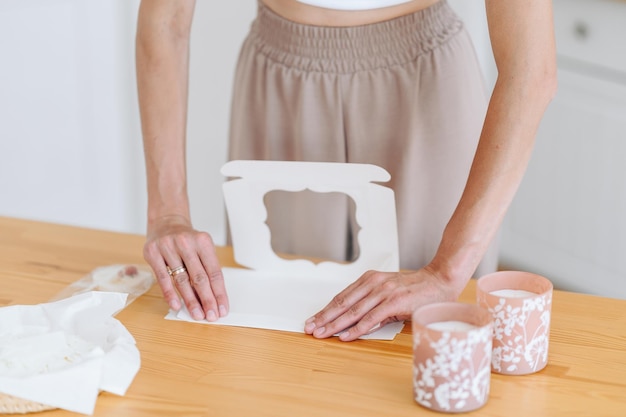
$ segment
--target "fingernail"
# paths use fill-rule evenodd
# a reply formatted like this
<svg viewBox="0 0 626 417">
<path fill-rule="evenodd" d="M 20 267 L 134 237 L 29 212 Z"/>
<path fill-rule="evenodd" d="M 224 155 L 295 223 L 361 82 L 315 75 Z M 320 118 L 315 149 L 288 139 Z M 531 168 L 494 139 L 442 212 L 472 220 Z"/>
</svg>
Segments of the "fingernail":
<svg viewBox="0 0 626 417">
<path fill-rule="evenodd" d="M 219 308 L 220 317 L 224 317 L 229 313 L 224 305 L 220 305 Z"/>
<path fill-rule="evenodd" d="M 325 329 L 325 327 L 321 327 L 317 329 L 313 332 L 313 334 L 315 337 L 319 337 L 324 333 Z"/>
<path fill-rule="evenodd" d="M 308 324 L 314 321 L 315 317 L 312 317 L 308 319 L 305 322 L 305 324 Z"/>
<path fill-rule="evenodd" d="M 343 341 L 344 341 L 348 339 L 350 335 L 350 331 L 348 329 L 340 334 L 339 335 L 339 339 Z"/>
<path fill-rule="evenodd" d="M 206 315 L 206 319 L 209 321 L 216 321 L 217 319 L 216 313 L 213 310 L 209 310 Z"/>
<path fill-rule="evenodd" d="M 177 299 L 173 299 L 170 304 L 170 308 L 171 308 L 176 311 L 178 311 L 181 309 L 181 305 L 179 300 Z"/>
<path fill-rule="evenodd" d="M 304 329 L 306 333 L 310 334 L 311 333 L 312 333 L 316 326 L 314 322 L 311 322 L 306 324 Z"/>
<path fill-rule="evenodd" d="M 195 321 L 196 320 L 201 320 L 205 317 L 204 316 L 202 312 L 199 308 L 194 308 L 191 313 L 191 314 Z"/>
</svg>

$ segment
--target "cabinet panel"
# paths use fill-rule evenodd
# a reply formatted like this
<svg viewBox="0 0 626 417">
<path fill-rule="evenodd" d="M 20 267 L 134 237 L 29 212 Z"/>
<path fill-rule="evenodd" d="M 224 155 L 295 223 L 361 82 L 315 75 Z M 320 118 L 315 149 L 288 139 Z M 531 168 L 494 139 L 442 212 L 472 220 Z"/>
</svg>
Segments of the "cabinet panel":
<svg viewBox="0 0 626 417">
<path fill-rule="evenodd" d="M 539 131 L 535 150 L 526 175 L 506 218 L 503 239 L 502 264 L 512 266 L 527 266 L 552 278 L 557 286 L 572 290 L 626 298 L 626 265 L 623 261 L 626 245 L 626 86 L 565 70 L 559 70 L 559 93 L 547 111 Z"/>
<path fill-rule="evenodd" d="M 625 25 L 626 9 L 626 2 L 611 0 L 554 0 L 555 34 L 560 58 L 584 63 L 620 72 L 626 73 L 626 29 Z"/>
</svg>

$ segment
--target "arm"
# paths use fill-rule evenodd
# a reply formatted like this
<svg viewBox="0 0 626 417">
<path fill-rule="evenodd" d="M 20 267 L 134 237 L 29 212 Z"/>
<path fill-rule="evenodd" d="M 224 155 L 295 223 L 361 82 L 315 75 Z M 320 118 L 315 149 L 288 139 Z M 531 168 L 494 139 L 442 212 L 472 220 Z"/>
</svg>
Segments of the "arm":
<svg viewBox="0 0 626 417">
<path fill-rule="evenodd" d="M 417 307 L 430 302 L 456 299 L 468 282 L 500 225 L 525 172 L 534 144 L 537 128 L 546 108 L 556 91 L 556 59 L 551 4 L 551 0 L 486 0 L 487 12 L 491 40 L 498 71 L 498 78 L 489 105 L 479 143 L 464 192 L 456 209 L 445 229 L 437 252 L 430 264 L 420 271 L 408 273 L 392 273 L 368 272 L 335 297 L 328 306 L 307 321 L 305 331 L 317 337 L 328 337 L 354 324 L 352 328 L 341 334 L 341 340 L 353 340 L 368 332 L 379 323 L 408 318 Z"/>
<path fill-rule="evenodd" d="M 486 0 L 487 14 L 494 56 L 498 70 L 498 75 L 487 113 L 480 140 L 464 193 L 456 210 L 445 230 L 441 245 L 431 266 L 461 291 L 473 272 L 501 223 L 526 170 L 534 144 L 536 132 L 547 106 L 556 92 L 556 56 L 553 31 L 551 2 L 546 0 L 510 1 Z"/>
<path fill-rule="evenodd" d="M 177 310 L 181 307 L 177 292 L 181 295 L 193 318 L 214 320 L 227 313 L 228 305 L 220 267 L 211 238 L 208 234 L 195 231 L 191 225 L 187 190 L 185 148 L 187 111 L 190 31 L 195 1 L 143 0 L 140 5 L 136 38 L 136 69 L 147 179 L 148 207 L 147 241 L 144 247 L 144 257 L 153 269 L 166 300 L 171 308 Z M 166 267 L 175 268 L 182 265 L 186 266 L 186 272 L 170 277 Z"/>
</svg>

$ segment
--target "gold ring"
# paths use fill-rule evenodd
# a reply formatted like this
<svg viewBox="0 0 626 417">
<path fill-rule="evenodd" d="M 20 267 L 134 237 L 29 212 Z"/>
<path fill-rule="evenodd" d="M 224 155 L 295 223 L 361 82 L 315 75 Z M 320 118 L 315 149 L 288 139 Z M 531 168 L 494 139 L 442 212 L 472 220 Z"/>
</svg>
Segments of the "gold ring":
<svg viewBox="0 0 626 417">
<path fill-rule="evenodd" d="M 168 266 L 166 267 L 167 269 L 168 274 L 172 277 L 173 277 L 179 274 L 186 272 L 186 269 L 184 265 L 182 265 L 173 269 L 172 269 Z"/>
</svg>

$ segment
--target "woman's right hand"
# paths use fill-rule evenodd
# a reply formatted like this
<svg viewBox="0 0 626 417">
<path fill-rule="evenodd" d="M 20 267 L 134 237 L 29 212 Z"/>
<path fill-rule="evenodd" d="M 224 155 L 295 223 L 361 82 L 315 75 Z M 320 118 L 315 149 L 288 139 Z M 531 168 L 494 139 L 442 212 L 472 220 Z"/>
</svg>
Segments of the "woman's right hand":
<svg viewBox="0 0 626 417">
<path fill-rule="evenodd" d="M 148 228 L 147 240 L 144 246 L 144 258 L 152 268 L 165 298 L 171 309 L 178 311 L 181 307 L 179 294 L 191 315 L 196 320 L 206 319 L 211 322 L 228 315 L 229 305 L 221 269 L 212 239 L 208 233 L 194 230 L 189 220 L 181 216 L 167 216 L 152 222 Z"/>
</svg>

